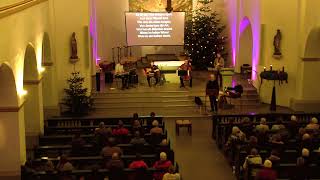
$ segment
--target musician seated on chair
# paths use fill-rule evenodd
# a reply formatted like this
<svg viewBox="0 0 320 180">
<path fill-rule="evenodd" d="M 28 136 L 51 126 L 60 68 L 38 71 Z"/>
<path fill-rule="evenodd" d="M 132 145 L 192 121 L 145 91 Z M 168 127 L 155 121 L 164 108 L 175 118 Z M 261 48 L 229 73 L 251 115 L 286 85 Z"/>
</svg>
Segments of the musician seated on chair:
<svg viewBox="0 0 320 180">
<path fill-rule="evenodd" d="M 147 68 L 145 68 L 145 72 L 146 74 L 149 87 L 151 87 L 150 80 L 152 77 L 155 78 L 155 82 L 156 80 L 155 84 L 156 86 L 159 82 L 160 78 L 160 70 L 157 65 L 154 64 L 154 62 L 151 62 L 151 66 Z"/>
<path fill-rule="evenodd" d="M 187 59 L 183 62 L 185 63 L 181 65 L 178 70 L 178 74 L 180 77 L 180 87 L 185 87 L 184 82 L 184 80 L 188 80 L 189 82 L 189 86 L 192 87 L 192 77 L 191 73 L 192 71 L 192 67 L 188 59 Z"/>
<path fill-rule="evenodd" d="M 129 86 L 128 85 L 129 75 L 127 71 L 125 71 L 124 66 L 124 61 L 120 61 L 117 65 L 116 63 L 115 70 L 115 77 L 117 78 L 121 78 L 122 80 L 122 89 L 127 88 L 128 90 Z"/>
<path fill-rule="evenodd" d="M 243 93 L 243 89 L 242 85 L 239 84 L 234 87 L 227 87 L 226 92 L 227 96 L 231 98 L 237 98 L 241 97 L 242 93 Z"/>
<path fill-rule="evenodd" d="M 212 74 L 210 75 L 210 79 L 207 83 L 206 88 L 206 95 L 209 96 L 211 108 L 211 110 L 216 112 L 218 111 L 217 98 L 219 94 L 219 87 L 218 82 L 214 74 Z"/>
</svg>

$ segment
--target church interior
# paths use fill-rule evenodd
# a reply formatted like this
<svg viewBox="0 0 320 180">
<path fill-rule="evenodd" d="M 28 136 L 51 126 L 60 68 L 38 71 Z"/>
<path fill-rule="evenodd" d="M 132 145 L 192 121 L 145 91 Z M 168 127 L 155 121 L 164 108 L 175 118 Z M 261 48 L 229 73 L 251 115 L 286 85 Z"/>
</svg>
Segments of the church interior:
<svg viewBox="0 0 320 180">
<path fill-rule="evenodd" d="M 120 180 L 197 180 L 219 179 L 223 180 L 278 179 L 320 179 L 320 95 L 317 80 L 320 75 L 320 13 L 313 8 L 320 6 L 320 1 L 311 0 L 117 0 L 0 0 L 0 179 L 9 180 L 21 179 Z"/>
</svg>

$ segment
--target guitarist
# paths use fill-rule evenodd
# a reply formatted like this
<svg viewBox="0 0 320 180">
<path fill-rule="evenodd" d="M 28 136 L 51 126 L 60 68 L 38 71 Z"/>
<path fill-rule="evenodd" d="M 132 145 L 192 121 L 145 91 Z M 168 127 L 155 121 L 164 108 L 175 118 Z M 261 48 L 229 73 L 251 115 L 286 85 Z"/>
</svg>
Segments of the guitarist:
<svg viewBox="0 0 320 180">
<path fill-rule="evenodd" d="M 207 83 L 206 88 L 206 95 L 209 96 L 211 108 L 212 111 L 218 112 L 217 97 L 218 99 L 219 91 L 219 85 L 214 74 L 212 74 L 210 75 L 210 79 Z"/>
</svg>

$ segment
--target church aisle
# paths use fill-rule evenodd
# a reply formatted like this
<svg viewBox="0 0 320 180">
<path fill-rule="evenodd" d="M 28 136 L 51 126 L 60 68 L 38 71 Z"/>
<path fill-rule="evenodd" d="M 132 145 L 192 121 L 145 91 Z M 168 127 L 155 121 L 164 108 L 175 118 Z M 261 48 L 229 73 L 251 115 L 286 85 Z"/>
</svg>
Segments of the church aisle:
<svg viewBox="0 0 320 180">
<path fill-rule="evenodd" d="M 178 162 L 183 180 L 209 180 L 214 179 L 233 180 L 237 179 L 233 176 L 231 168 L 227 163 L 222 153 L 217 149 L 215 142 L 211 138 L 211 122 L 210 118 L 192 119 L 192 125 L 193 129 L 192 136 L 188 136 L 186 128 L 182 128 L 180 131 L 180 136 L 176 136 L 175 131 L 175 118 L 166 118 L 165 120 L 168 133 L 173 148 L 175 152 L 176 161 Z"/>
</svg>

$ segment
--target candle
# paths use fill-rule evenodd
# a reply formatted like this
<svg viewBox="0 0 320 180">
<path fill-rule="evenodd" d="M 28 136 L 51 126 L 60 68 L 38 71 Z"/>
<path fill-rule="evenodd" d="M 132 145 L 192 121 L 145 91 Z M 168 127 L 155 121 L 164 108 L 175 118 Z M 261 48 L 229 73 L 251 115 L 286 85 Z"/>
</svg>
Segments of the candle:
<svg viewBox="0 0 320 180">
<path fill-rule="evenodd" d="M 266 71 L 266 67 L 264 67 L 264 73 Z"/>
<path fill-rule="evenodd" d="M 270 71 L 272 71 L 272 65 L 270 65 Z"/>
</svg>

